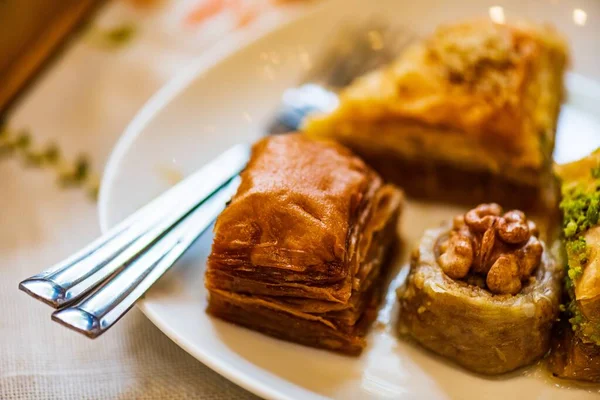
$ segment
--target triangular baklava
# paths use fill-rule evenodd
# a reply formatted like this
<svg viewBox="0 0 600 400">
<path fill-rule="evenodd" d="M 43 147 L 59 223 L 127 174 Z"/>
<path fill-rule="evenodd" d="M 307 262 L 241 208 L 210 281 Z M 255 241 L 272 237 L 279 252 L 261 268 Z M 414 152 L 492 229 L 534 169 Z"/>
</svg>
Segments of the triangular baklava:
<svg viewBox="0 0 600 400">
<path fill-rule="evenodd" d="M 473 204 L 490 200 L 527 209 L 538 204 L 540 195 L 551 179 L 550 168 L 559 108 L 563 95 L 563 75 L 567 61 L 567 47 L 562 38 L 550 27 L 527 24 L 497 24 L 490 21 L 476 21 L 440 27 L 432 36 L 409 47 L 390 65 L 359 78 L 341 92 L 339 106 L 331 114 L 310 116 L 303 127 L 309 136 L 334 139 L 348 146 L 388 179 L 398 183 L 408 194 Z"/>
</svg>

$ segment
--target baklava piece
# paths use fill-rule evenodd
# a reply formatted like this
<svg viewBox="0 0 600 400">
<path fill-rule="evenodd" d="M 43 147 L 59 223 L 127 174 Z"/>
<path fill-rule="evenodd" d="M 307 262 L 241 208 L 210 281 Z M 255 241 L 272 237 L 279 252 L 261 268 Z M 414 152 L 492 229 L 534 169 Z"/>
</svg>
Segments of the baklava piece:
<svg viewBox="0 0 600 400">
<path fill-rule="evenodd" d="M 359 354 L 366 345 L 365 335 L 376 314 L 391 253 L 397 242 L 397 222 L 403 200 L 401 192 L 392 185 L 385 184 L 374 171 L 342 145 L 328 141 L 317 141 L 298 134 L 265 138 L 255 145 L 248 165 L 241 175 L 241 184 L 235 196 L 216 221 L 212 251 L 208 260 L 205 284 L 209 292 L 208 312 L 217 317 L 286 340 L 354 355 Z"/>
<path fill-rule="evenodd" d="M 514 210 L 504 213 L 498 204 L 483 204 L 454 219 L 452 226 L 426 231 L 411 261 L 411 270 L 406 285 L 399 290 L 400 310 L 399 328 L 401 334 L 410 336 L 423 346 L 475 372 L 492 375 L 504 373 L 529 364 L 545 355 L 549 349 L 552 324 L 558 317 L 562 268 L 555 262 L 540 237 L 536 226 L 522 211 Z"/>
<path fill-rule="evenodd" d="M 330 114 L 309 116 L 303 127 L 311 137 L 333 138 L 349 147 L 377 170 L 383 177 L 400 185 L 409 195 L 471 204 L 483 202 L 498 201 L 508 206 L 528 209 L 540 207 L 540 198 L 551 203 L 555 196 L 548 188 L 551 178 L 551 161 L 558 113 L 563 93 L 563 74 L 567 60 L 567 48 L 561 37 L 549 27 L 524 24 L 506 25 L 483 20 L 441 27 L 430 37 L 409 47 L 390 65 L 359 78 L 341 92 L 339 106 Z"/>
<path fill-rule="evenodd" d="M 561 182 L 562 201 L 560 206 L 563 216 L 563 236 L 568 262 L 565 280 L 566 300 L 549 362 L 550 368 L 556 377 L 600 383 L 600 194 L 600 148 L 584 159 L 557 167 L 557 172 Z"/>
</svg>

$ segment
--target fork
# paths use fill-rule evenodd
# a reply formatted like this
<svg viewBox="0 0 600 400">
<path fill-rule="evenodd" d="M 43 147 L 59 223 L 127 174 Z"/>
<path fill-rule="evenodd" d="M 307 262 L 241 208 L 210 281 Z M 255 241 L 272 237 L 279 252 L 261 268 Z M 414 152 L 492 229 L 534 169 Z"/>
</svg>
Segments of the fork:
<svg viewBox="0 0 600 400">
<path fill-rule="evenodd" d="M 415 37 L 412 33 L 398 27 L 392 27 L 379 20 L 371 19 L 361 24 L 344 26 L 338 33 L 333 41 L 333 45 L 327 49 L 322 57 L 302 80 L 299 86 L 285 90 L 283 94 L 281 103 L 274 119 L 267 130 L 271 134 L 283 133 L 300 130 L 304 117 L 311 113 L 320 112 L 329 112 L 336 108 L 338 104 L 337 92 L 352 82 L 355 78 L 392 61 Z"/>
<path fill-rule="evenodd" d="M 236 191 L 240 181 L 238 174 L 243 170 L 250 156 L 250 144 L 240 144 L 228 150 L 199 170 L 149 203 L 77 253 L 52 267 L 21 282 L 18 288 L 56 309 L 51 319 L 90 338 L 96 338 L 112 327 L 177 260 L 212 223 Z M 371 22 L 357 27 L 346 27 L 318 64 L 303 81 L 303 85 L 285 92 L 277 116 L 268 130 L 269 135 L 298 129 L 305 115 L 316 110 L 327 111 L 337 104 L 336 90 L 346 85 L 355 77 L 390 60 L 400 48 L 408 42 L 406 35 L 392 34 L 391 30 L 378 23 Z"/>
<path fill-rule="evenodd" d="M 184 252 L 211 224 L 234 193 L 239 183 L 239 174 L 249 158 L 250 145 L 240 144 L 230 149 L 123 221 L 101 237 L 72 256 L 41 273 L 21 282 L 19 288 L 37 299 L 59 309 L 52 314 L 52 319 L 91 338 L 97 337 L 117 322 L 145 292 Z"/>
</svg>

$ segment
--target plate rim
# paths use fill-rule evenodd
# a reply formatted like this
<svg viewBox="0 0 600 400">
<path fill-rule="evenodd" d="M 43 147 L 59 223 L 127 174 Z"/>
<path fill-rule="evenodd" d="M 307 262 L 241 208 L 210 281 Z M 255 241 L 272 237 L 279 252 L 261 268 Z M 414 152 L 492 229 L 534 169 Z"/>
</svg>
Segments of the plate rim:
<svg viewBox="0 0 600 400">
<path fill-rule="evenodd" d="M 126 127 L 114 145 L 106 162 L 100 185 L 98 200 L 98 218 L 101 234 L 106 233 L 111 227 L 108 216 L 108 205 L 112 190 L 111 183 L 118 173 L 118 164 L 153 117 L 194 82 L 201 75 L 233 55 L 239 50 L 275 33 L 290 23 L 298 21 L 317 13 L 334 1 L 330 0 L 309 8 L 295 9 L 282 13 L 277 21 L 267 21 L 245 30 L 233 32 L 213 44 L 199 56 L 192 60 L 190 64 L 168 81 L 146 101 Z M 162 333 L 195 359 L 231 382 L 256 395 L 266 399 L 276 399 L 295 400 L 285 392 L 275 389 L 248 375 L 238 368 L 209 355 L 200 348 L 189 343 L 170 327 L 162 323 L 153 310 L 147 306 L 145 300 L 141 297 L 136 306 Z"/>
<path fill-rule="evenodd" d="M 108 204 L 113 188 L 110 182 L 114 181 L 119 171 L 118 165 L 137 138 L 141 135 L 148 124 L 159 112 L 192 84 L 200 76 L 235 54 L 239 50 L 275 33 L 289 24 L 303 19 L 321 11 L 336 0 L 328 0 L 308 8 L 297 9 L 282 13 L 276 21 L 269 20 L 248 29 L 227 34 L 224 38 L 217 41 L 169 80 L 145 102 L 126 127 L 114 145 L 106 162 L 101 181 L 98 199 L 98 219 L 101 232 L 106 233 L 110 228 L 108 213 Z M 197 360 L 231 382 L 258 396 L 268 399 L 296 399 L 284 391 L 274 388 L 247 374 L 244 370 L 210 355 L 200 347 L 188 342 L 169 326 L 161 322 L 160 317 L 147 304 L 143 297 L 136 305 L 142 312 L 160 331 L 181 348 Z M 594 93 L 594 97 L 600 98 L 600 81 L 588 77 L 568 70 L 564 82 L 576 86 L 588 86 L 587 92 Z M 314 392 L 315 399 L 322 396 Z"/>
</svg>

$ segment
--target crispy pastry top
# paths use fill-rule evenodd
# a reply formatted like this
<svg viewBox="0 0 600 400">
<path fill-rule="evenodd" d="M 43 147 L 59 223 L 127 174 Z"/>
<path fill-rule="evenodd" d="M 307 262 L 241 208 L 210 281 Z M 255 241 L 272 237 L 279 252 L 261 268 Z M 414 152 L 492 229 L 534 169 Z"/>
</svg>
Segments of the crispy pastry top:
<svg viewBox="0 0 600 400">
<path fill-rule="evenodd" d="M 487 21 L 477 21 L 439 27 L 432 36 L 410 47 L 392 65 L 360 77 L 341 93 L 340 107 L 329 117 L 316 118 L 308 123 L 307 130 L 328 129 L 322 124 L 335 126 L 335 120 L 376 121 L 401 118 L 471 135 L 475 138 L 484 138 L 485 142 L 511 150 L 519 162 L 535 167 L 543 162 L 540 148 L 544 141 L 553 143 L 556 111 L 562 95 L 561 78 L 567 59 L 567 47 L 562 38 L 550 27 L 526 24 L 502 25 Z"/>
<path fill-rule="evenodd" d="M 269 267 L 281 271 L 282 276 L 290 273 L 316 275 L 342 280 L 349 272 L 349 244 L 354 226 L 365 203 L 372 198 L 376 189 L 382 186 L 382 181 L 376 173 L 344 147 L 333 142 L 312 140 L 298 133 L 265 138 L 254 145 L 252 155 L 248 165 L 241 175 L 242 182 L 231 202 L 217 219 L 212 252 L 209 261 L 226 263 L 240 269 L 254 270 L 256 266 Z"/>
</svg>

